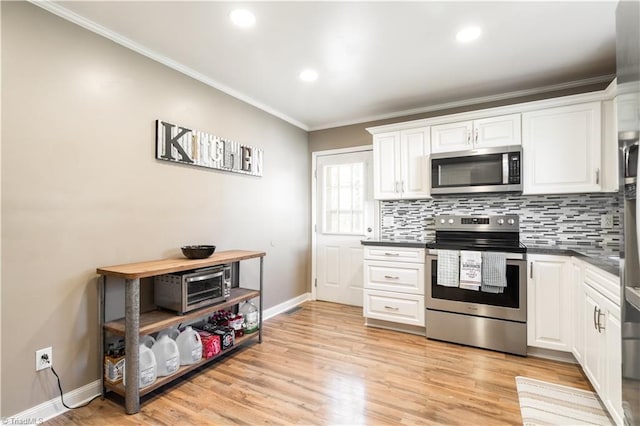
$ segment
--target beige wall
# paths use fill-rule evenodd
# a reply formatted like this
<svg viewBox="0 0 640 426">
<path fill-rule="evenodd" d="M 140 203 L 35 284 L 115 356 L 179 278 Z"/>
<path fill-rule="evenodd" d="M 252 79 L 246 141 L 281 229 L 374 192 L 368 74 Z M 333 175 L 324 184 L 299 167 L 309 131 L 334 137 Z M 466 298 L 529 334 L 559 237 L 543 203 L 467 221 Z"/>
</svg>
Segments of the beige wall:
<svg viewBox="0 0 640 426">
<path fill-rule="evenodd" d="M 265 308 L 308 292 L 307 274 L 309 245 L 309 178 L 307 133 L 272 116 L 57 17 L 26 2 L 2 2 L 2 265 L 1 326 L 2 416 L 10 416 L 57 396 L 52 373 L 34 371 L 34 350 L 53 345 L 53 361 L 67 392 L 99 379 L 101 369 L 98 361 L 96 267 L 179 255 L 179 246 L 191 243 L 214 243 L 221 249 L 265 250 Z M 260 178 L 160 162 L 154 159 L 154 120 L 163 119 L 260 147 L 264 150 L 264 176 Z"/>
<path fill-rule="evenodd" d="M 311 152 L 367 145 L 372 144 L 372 136 L 365 128 L 376 126 L 445 115 L 501 106 L 543 99 L 605 89 L 608 83 L 603 83 L 562 90 L 534 95 L 478 104 L 455 108 L 445 109 L 395 118 L 374 121 L 309 132 L 309 148 Z"/>
</svg>

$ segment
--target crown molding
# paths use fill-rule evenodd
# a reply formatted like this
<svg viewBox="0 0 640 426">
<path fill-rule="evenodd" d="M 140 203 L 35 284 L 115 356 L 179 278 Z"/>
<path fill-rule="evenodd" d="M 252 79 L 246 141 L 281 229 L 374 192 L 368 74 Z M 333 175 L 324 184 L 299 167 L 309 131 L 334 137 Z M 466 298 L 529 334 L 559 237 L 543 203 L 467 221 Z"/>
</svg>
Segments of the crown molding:
<svg viewBox="0 0 640 426">
<path fill-rule="evenodd" d="M 50 0 L 27 0 L 31 3 L 47 11 L 97 34 L 166 66 L 216 89 L 285 121 L 305 131 L 309 131 L 309 127 L 303 123 L 256 100 L 200 73 L 142 45 L 76 13 L 69 10 Z"/>
<path fill-rule="evenodd" d="M 508 92 L 500 94 L 438 104 L 429 106 L 373 116 L 353 120 L 330 123 L 325 125 L 317 126 L 311 126 L 309 131 L 323 130 L 332 128 L 364 123 L 393 118 L 397 118 L 429 112 L 446 110 L 447 109 L 469 106 L 535 95 L 579 87 L 608 82 L 612 82 L 615 78 L 615 75 L 606 75 L 596 77 L 531 89 Z"/>
</svg>

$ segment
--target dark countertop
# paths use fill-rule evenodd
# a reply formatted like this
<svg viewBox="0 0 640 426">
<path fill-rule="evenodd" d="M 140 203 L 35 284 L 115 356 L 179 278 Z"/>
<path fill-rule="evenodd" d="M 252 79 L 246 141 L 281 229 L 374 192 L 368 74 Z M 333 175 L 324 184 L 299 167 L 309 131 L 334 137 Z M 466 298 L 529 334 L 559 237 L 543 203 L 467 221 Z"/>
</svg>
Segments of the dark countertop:
<svg viewBox="0 0 640 426">
<path fill-rule="evenodd" d="M 605 249 L 591 246 L 569 245 L 553 245 L 555 246 L 526 244 L 528 254 L 542 254 L 555 255 L 574 256 L 615 276 L 619 276 L 619 252 L 609 249 Z M 388 246 L 418 248 L 427 248 L 431 241 L 419 240 L 386 240 L 361 240 L 362 245 L 377 246 Z"/>
</svg>

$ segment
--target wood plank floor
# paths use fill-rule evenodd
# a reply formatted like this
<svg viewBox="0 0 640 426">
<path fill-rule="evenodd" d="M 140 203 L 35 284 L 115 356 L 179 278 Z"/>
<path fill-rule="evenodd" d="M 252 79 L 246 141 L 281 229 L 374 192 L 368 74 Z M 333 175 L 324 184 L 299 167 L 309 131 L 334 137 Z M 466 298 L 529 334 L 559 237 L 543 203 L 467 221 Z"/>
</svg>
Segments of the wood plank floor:
<svg viewBox="0 0 640 426">
<path fill-rule="evenodd" d="M 352 425 L 375 424 L 513 425 L 522 423 L 514 377 L 519 375 L 580 388 L 592 390 L 578 366 L 530 357 L 526 358 L 429 340 L 423 337 L 385 330 L 365 327 L 360 308 L 322 302 L 307 302 L 296 312 L 280 315 L 265 322 L 263 343 L 253 345 L 152 397 L 136 415 L 125 415 L 123 407 L 109 400 L 96 400 L 87 407 L 68 412 L 48 422 L 52 425 L 110 425 L 147 424 L 151 425 L 256 424 Z"/>
</svg>

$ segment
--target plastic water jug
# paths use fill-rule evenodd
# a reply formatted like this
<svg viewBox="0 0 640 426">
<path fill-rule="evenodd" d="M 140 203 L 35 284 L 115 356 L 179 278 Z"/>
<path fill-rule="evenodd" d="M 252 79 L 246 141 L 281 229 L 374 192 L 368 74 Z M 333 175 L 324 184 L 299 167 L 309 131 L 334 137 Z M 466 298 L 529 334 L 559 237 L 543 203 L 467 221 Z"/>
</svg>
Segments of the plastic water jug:
<svg viewBox="0 0 640 426">
<path fill-rule="evenodd" d="M 157 367 L 156 358 L 152 350 L 143 343 L 139 343 L 139 388 L 143 388 L 149 386 L 155 382 L 157 378 Z M 126 374 L 123 374 L 123 384 L 126 384 Z M 126 372 L 125 368 L 122 373 Z"/>
<path fill-rule="evenodd" d="M 157 376 L 167 376 L 176 372 L 179 367 L 179 350 L 175 341 L 165 334 L 155 342 L 151 349 L 156 358 L 157 368 Z"/>
<path fill-rule="evenodd" d="M 157 367 L 156 358 L 152 350 L 144 344 L 139 344 L 139 387 L 143 388 L 152 384 L 156 381 L 157 375 Z"/>
<path fill-rule="evenodd" d="M 199 362 L 202 358 L 202 344 L 200 335 L 189 326 L 187 326 L 179 335 L 176 340 L 179 349 L 180 357 L 180 365 L 190 365 Z"/>
<path fill-rule="evenodd" d="M 155 342 L 155 339 L 150 335 L 142 335 L 144 336 L 140 336 L 139 341 L 140 343 L 145 345 L 146 347 L 151 348 Z"/>
<path fill-rule="evenodd" d="M 175 340 L 178 336 L 180 332 L 179 331 L 178 329 L 174 327 L 170 327 L 159 332 L 156 337 L 156 340 L 160 340 L 160 338 L 164 335 L 168 335 L 171 339 Z"/>
</svg>

